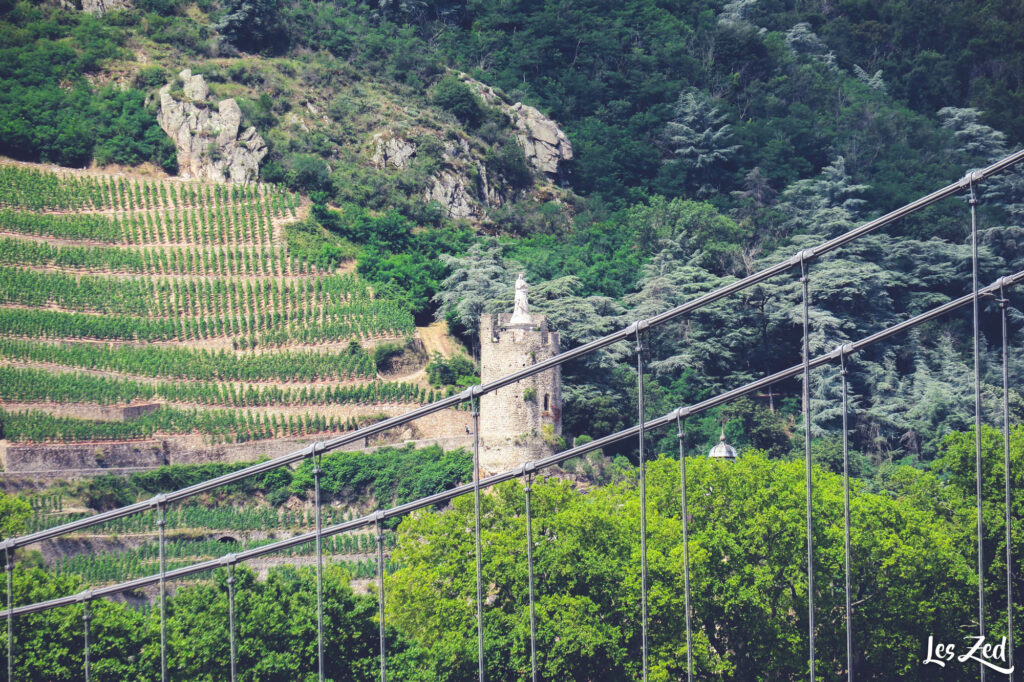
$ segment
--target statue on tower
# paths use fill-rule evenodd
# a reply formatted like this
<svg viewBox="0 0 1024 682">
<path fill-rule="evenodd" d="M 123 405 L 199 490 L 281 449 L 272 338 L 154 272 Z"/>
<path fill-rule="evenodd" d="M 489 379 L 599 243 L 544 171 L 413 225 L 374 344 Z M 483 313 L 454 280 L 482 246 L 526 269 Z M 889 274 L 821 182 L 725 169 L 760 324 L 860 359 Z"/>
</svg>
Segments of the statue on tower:
<svg viewBox="0 0 1024 682">
<path fill-rule="evenodd" d="M 524 273 L 520 272 L 515 284 L 514 310 L 511 318 L 509 324 L 513 325 L 518 324 L 531 324 L 527 294 L 529 288 L 524 277 Z"/>
</svg>

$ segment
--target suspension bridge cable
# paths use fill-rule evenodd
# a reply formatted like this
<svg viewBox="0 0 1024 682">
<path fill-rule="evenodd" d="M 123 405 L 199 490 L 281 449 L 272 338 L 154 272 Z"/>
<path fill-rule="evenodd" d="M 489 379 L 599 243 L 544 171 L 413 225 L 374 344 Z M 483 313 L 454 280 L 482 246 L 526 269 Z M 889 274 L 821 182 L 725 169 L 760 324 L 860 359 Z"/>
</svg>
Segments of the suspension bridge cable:
<svg viewBox="0 0 1024 682">
<path fill-rule="evenodd" d="M 1008 332 L 1007 309 L 1009 301 L 1004 287 L 1000 287 L 998 302 L 1001 314 L 1002 350 L 1002 380 L 1003 384 L 1002 405 L 1002 422 L 1004 457 L 1005 538 L 1006 566 L 1007 637 L 1008 641 L 1008 660 L 1012 666 L 1014 661 L 1013 606 L 1012 553 L 1011 479 L 1011 472 L 1009 438 L 1009 409 Z M 1014 681 L 1014 671 L 1012 668 L 1008 676 L 1009 682 Z"/>
<path fill-rule="evenodd" d="M 638 410 L 638 428 L 640 508 L 641 587 L 641 638 L 642 660 L 642 678 L 645 682 L 648 678 L 648 649 L 647 558 L 646 494 L 645 457 L 644 449 L 645 431 L 643 427 L 645 420 L 644 386 L 643 375 L 643 348 L 640 325 L 636 329 L 636 335 Z"/>
<path fill-rule="evenodd" d="M 687 682 L 692 682 L 693 673 L 691 624 L 691 604 L 690 581 L 687 490 L 687 481 L 685 447 L 685 422 L 684 418 L 676 414 L 677 435 L 679 450 L 681 493 L 681 515 L 683 538 L 684 580 L 687 665 Z"/>
<path fill-rule="evenodd" d="M 848 379 L 847 356 L 845 352 L 841 352 L 840 357 L 841 382 L 842 386 L 842 441 L 843 463 L 844 519 L 844 576 L 846 640 L 847 660 L 847 682 L 853 682 L 852 612 L 851 601 L 851 537 L 850 504 L 849 448 L 848 405 Z"/>
<path fill-rule="evenodd" d="M 230 682 L 236 682 L 237 672 L 236 657 L 236 643 L 235 610 L 234 587 L 235 582 L 234 573 L 234 562 L 227 562 L 228 576 L 226 582 L 227 586 L 228 598 L 229 642 L 229 662 Z"/>
<path fill-rule="evenodd" d="M 386 682 L 386 646 L 385 623 L 385 598 L 384 575 L 384 558 L 383 554 L 384 536 L 379 514 L 376 520 L 377 573 L 378 591 L 379 627 L 380 667 L 380 682 Z"/>
<path fill-rule="evenodd" d="M 323 614 L 323 574 L 321 494 L 322 456 L 319 452 L 316 457 L 312 471 L 314 481 L 315 511 L 315 530 L 316 534 L 315 549 L 316 558 L 317 636 L 318 682 L 324 682 Z"/>
<path fill-rule="evenodd" d="M 166 621 L 166 571 L 165 548 L 165 529 L 166 523 L 164 506 L 161 501 L 157 506 L 157 522 L 159 537 L 159 564 L 160 582 L 159 586 L 160 616 L 160 642 L 161 682 L 167 682 L 167 644 Z"/>
<path fill-rule="evenodd" d="M 528 588 L 530 631 L 531 673 L 531 682 L 537 682 L 536 631 L 535 599 L 533 545 L 531 500 L 532 496 L 533 471 L 532 467 L 524 466 L 523 473 L 525 480 L 524 492 L 525 496 L 526 531 L 528 572 Z"/>
<path fill-rule="evenodd" d="M 978 613 L 979 634 L 984 640 L 985 634 L 985 603 L 984 590 L 985 584 L 983 538 L 982 462 L 981 435 L 981 421 L 980 356 L 978 261 L 977 199 L 973 177 L 969 184 L 969 201 L 971 221 L 972 261 L 972 282 L 974 386 L 975 434 L 977 528 Z M 985 664 L 979 660 L 980 681 L 985 682 Z"/>
<path fill-rule="evenodd" d="M 694 416 L 748 394 L 800 375 L 805 368 L 801 363 L 691 405 L 675 409 L 640 426 L 636 425 L 529 463 L 536 470 L 547 468 L 625 440 L 636 438 L 640 431 L 650 431 L 666 427 L 681 417 Z M 844 345 L 810 360 L 809 367 L 814 369 L 837 361 L 842 353 L 851 354 L 970 304 L 973 296 L 968 294 L 856 341 Z M 375 522 L 379 513 L 385 518 L 398 518 L 417 510 L 443 504 L 461 496 L 473 493 L 478 484 L 468 483 L 361 517 L 323 528 L 323 536 L 328 537 L 365 527 Z M 313 542 L 316 534 L 312 531 L 265 545 L 168 571 L 167 579 L 178 580 L 231 563 L 243 562 Z M 60 607 L 80 601 L 80 597 L 72 595 L 17 607 L 0 613 L 0 618 L 10 618 Z M 159 579 L 159 575 L 150 575 L 117 584 L 98 587 L 90 591 L 94 598 L 104 597 L 156 584 Z M 521 477 L 525 468 L 521 466 L 479 480 L 479 489 L 490 487 Z M 1024 281 L 1024 270 L 1004 277 L 979 291 L 979 295 L 989 295 L 1004 287 L 1014 286 Z"/>
<path fill-rule="evenodd" d="M 90 614 L 89 613 L 89 602 L 87 598 L 83 602 L 83 613 L 82 617 L 83 623 L 84 645 L 84 676 L 85 682 L 89 682 L 90 678 L 90 652 L 89 629 Z"/>
<path fill-rule="evenodd" d="M 473 421 L 473 470 L 475 562 L 476 576 L 476 603 L 478 654 L 478 682 L 485 682 L 484 636 L 483 615 L 482 570 L 480 479 L 479 433 L 480 423 L 479 397 L 475 397 L 471 404 L 472 408 L 471 416 Z"/>
<path fill-rule="evenodd" d="M 811 682 L 815 682 L 815 623 L 814 600 L 814 560 L 813 537 L 811 437 L 810 396 L 809 386 L 810 378 L 809 325 L 809 282 L 807 261 L 802 251 L 800 259 L 802 294 L 802 313 L 803 335 L 802 343 L 803 375 L 802 399 L 803 407 L 804 429 L 806 507 L 807 559 L 809 660 L 809 673 Z"/>
<path fill-rule="evenodd" d="M 5 569 L 7 581 L 7 593 L 6 597 L 7 607 L 7 681 L 12 682 L 14 681 L 13 672 L 13 575 L 12 577 L 13 565 L 11 559 L 11 548 L 5 548 Z"/>
<path fill-rule="evenodd" d="M 635 322 L 622 329 L 536 363 L 486 384 L 471 387 L 459 393 L 342 435 L 254 465 L 165 494 L 168 502 L 178 501 L 304 460 L 319 453 L 326 453 L 442 410 L 455 407 L 477 396 L 489 393 L 633 336 L 638 326 L 653 327 L 694 311 L 787 271 L 802 259 L 816 258 L 911 214 L 966 189 L 970 182 L 976 182 L 1003 171 L 1024 160 L 1024 148 L 982 169 L 973 171 L 962 179 L 818 245 L 804 250 L 790 258 L 650 318 Z M 68 534 L 152 508 L 152 499 L 139 502 L 64 524 L 0 542 L 0 547 L 19 547 Z"/>
</svg>

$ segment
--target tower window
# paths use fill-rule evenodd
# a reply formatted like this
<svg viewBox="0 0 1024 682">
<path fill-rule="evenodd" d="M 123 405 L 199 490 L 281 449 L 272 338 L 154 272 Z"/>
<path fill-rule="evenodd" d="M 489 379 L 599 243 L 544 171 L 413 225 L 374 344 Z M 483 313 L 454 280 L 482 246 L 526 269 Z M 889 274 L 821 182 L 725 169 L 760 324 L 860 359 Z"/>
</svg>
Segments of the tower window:
<svg viewBox="0 0 1024 682">
<path fill-rule="evenodd" d="M 543 403 L 543 408 L 544 412 L 549 411 L 549 394 L 545 394 L 544 396 Z"/>
</svg>

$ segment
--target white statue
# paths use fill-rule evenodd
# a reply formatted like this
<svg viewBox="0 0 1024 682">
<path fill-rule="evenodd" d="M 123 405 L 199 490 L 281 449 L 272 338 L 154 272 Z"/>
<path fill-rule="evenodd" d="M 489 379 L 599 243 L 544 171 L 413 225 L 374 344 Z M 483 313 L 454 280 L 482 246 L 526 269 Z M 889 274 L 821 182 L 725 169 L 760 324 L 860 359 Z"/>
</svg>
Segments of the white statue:
<svg viewBox="0 0 1024 682">
<path fill-rule="evenodd" d="M 511 318 L 509 324 L 528 324 L 531 322 L 529 314 L 529 308 L 527 296 L 528 286 L 524 278 L 524 273 L 520 272 L 515 283 L 514 312 Z"/>
</svg>

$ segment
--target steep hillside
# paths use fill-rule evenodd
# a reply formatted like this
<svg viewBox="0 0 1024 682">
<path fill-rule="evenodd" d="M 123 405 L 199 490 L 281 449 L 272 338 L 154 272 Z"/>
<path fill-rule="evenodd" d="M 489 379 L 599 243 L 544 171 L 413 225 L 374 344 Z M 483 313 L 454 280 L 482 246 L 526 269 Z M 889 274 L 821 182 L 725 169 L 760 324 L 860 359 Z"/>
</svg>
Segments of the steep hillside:
<svg viewBox="0 0 1024 682">
<path fill-rule="evenodd" d="M 297 256 L 289 241 L 310 227 L 301 221 L 310 209 L 297 195 L 268 185 L 231 186 L 35 168 L 7 162 L 0 165 L 0 330 L 0 394 L 4 438 L 13 443 L 99 441 L 205 434 L 208 440 L 234 442 L 338 432 L 353 428 L 367 417 L 432 400 L 434 392 L 425 381 L 391 381 L 378 374 L 376 360 L 408 350 L 415 363 L 413 319 L 405 307 L 377 294 L 356 274 L 332 268 L 322 270 Z"/>
</svg>

